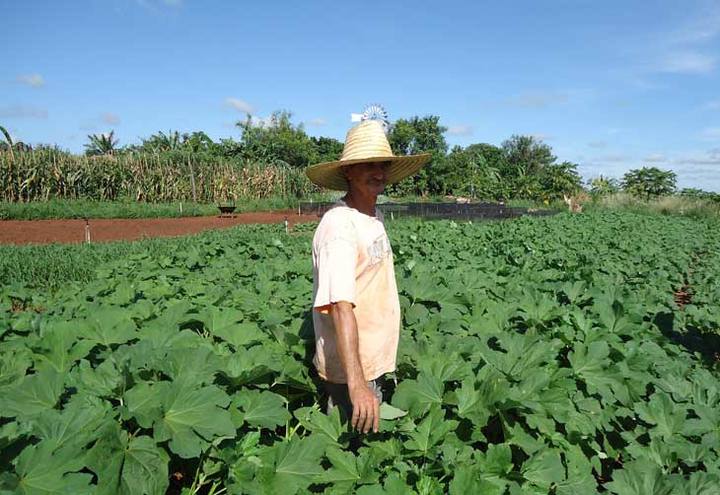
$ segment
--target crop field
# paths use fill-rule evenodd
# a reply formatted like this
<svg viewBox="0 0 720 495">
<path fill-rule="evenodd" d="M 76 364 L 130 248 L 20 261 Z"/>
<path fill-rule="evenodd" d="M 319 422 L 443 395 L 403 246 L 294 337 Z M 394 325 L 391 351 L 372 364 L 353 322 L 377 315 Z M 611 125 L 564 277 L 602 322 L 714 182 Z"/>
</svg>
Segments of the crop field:
<svg viewBox="0 0 720 495">
<path fill-rule="evenodd" d="M 94 253 L 93 275 L 63 269 L 68 279 L 53 291 L 28 279 L 4 281 L 0 291 L 0 485 L 1 493 L 250 494 L 339 493 L 378 494 L 521 494 L 714 495 L 720 492 L 720 377 L 718 366 L 720 323 L 720 221 L 614 212 L 592 213 L 489 223 L 392 221 L 386 225 L 393 245 L 403 318 L 396 387 L 382 410 L 381 432 L 362 436 L 350 432 L 337 412 L 326 416 L 311 363 L 314 342 L 309 309 L 312 287 L 310 243 L 313 225 L 301 226 L 289 235 L 274 226 L 248 227 L 149 244 L 147 249 L 122 248 L 115 257 Z"/>
</svg>

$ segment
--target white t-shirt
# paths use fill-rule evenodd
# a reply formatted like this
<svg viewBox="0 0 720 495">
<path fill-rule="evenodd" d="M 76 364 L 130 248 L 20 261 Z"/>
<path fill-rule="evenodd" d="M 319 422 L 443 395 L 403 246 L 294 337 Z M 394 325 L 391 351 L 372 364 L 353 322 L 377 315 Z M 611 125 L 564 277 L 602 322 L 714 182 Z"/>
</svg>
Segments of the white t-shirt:
<svg viewBox="0 0 720 495">
<path fill-rule="evenodd" d="M 325 213 L 315 232 L 313 240 L 313 270 L 314 280 L 313 303 L 313 319 L 316 341 L 315 365 L 321 378 L 334 383 L 348 382 L 337 351 L 334 325 L 329 310 L 332 303 L 346 301 L 353 304 L 358 328 L 359 354 L 365 380 L 371 380 L 395 369 L 400 327 L 400 309 L 391 248 L 384 226 L 382 214 L 377 210 L 377 217 L 368 216 L 342 202 Z"/>
</svg>

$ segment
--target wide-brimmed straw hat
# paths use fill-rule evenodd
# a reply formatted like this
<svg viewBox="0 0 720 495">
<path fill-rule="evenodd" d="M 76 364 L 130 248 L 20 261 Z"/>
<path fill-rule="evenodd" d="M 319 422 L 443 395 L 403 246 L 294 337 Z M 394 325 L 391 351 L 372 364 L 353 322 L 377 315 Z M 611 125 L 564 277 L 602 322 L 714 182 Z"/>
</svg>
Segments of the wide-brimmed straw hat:
<svg viewBox="0 0 720 495">
<path fill-rule="evenodd" d="M 348 130 L 341 158 L 337 161 L 321 163 L 306 168 L 306 174 L 312 182 L 323 187 L 336 190 L 348 190 L 348 184 L 342 169 L 345 166 L 373 162 L 390 162 L 387 174 L 387 184 L 394 183 L 414 174 L 432 158 L 430 153 L 406 156 L 397 156 L 393 154 L 381 122 L 377 120 L 365 120 Z"/>
</svg>

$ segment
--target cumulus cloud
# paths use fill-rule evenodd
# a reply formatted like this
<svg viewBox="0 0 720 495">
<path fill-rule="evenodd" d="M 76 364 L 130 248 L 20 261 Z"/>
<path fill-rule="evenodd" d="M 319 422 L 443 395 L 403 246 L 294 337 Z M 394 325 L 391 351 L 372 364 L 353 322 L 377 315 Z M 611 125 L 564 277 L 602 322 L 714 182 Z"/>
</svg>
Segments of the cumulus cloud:
<svg viewBox="0 0 720 495">
<path fill-rule="evenodd" d="M 27 85 L 33 87 L 38 88 L 44 86 L 45 84 L 44 78 L 39 74 L 26 74 L 24 75 L 18 75 L 16 79 L 19 83 Z"/>
<path fill-rule="evenodd" d="M 115 114 L 110 112 L 106 112 L 101 115 L 101 119 L 103 123 L 110 125 L 116 125 L 120 124 L 120 120 L 119 116 Z"/>
<path fill-rule="evenodd" d="M 38 107 L 25 105 L 9 105 L 11 106 L 0 107 L 0 118 L 23 118 L 46 119 L 48 116 L 48 112 L 46 109 Z"/>
<path fill-rule="evenodd" d="M 448 126 L 447 133 L 451 135 L 462 136 L 469 136 L 473 134 L 473 130 L 472 126 L 468 125 L 460 124 L 461 125 Z"/>
<path fill-rule="evenodd" d="M 232 97 L 225 98 L 225 105 L 230 107 L 241 112 L 248 114 L 252 114 L 255 110 L 253 106 L 244 100 Z"/>
<path fill-rule="evenodd" d="M 659 163 L 666 162 L 667 160 L 666 156 L 662 154 L 658 153 L 654 153 L 649 155 L 644 158 L 643 159 L 644 162 L 655 163 Z"/>
<path fill-rule="evenodd" d="M 327 123 L 326 119 L 322 118 L 315 118 L 308 121 L 309 126 L 310 125 L 315 126 L 323 126 L 327 124 Z"/>
</svg>

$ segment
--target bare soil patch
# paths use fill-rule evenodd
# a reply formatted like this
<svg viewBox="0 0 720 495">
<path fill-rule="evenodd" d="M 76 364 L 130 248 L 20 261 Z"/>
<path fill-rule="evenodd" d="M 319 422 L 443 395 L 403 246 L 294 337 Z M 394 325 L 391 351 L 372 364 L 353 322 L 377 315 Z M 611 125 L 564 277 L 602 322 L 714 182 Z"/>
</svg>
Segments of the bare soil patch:
<svg viewBox="0 0 720 495">
<path fill-rule="evenodd" d="M 282 224 L 286 218 L 291 227 L 297 223 L 319 221 L 318 216 L 306 214 L 298 215 L 297 211 L 289 210 L 285 211 L 240 213 L 233 218 L 201 217 L 132 219 L 89 219 L 91 242 L 104 242 L 122 240 L 136 240 L 145 238 L 177 236 L 193 234 L 212 229 L 221 229 L 243 224 L 268 224 L 275 223 Z M 18 244 L 79 243 L 85 241 L 85 220 L 10 220 L 0 221 L 0 244 Z"/>
</svg>

